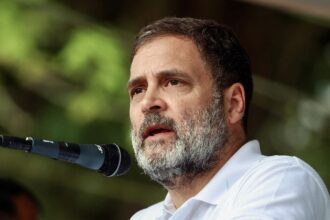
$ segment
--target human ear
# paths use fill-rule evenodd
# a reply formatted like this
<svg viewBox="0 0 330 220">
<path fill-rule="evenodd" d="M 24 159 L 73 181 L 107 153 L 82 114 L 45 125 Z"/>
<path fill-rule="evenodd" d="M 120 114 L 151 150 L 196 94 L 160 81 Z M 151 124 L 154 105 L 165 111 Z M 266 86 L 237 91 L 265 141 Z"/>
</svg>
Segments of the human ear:
<svg viewBox="0 0 330 220">
<path fill-rule="evenodd" d="M 239 83 L 235 83 L 232 85 L 224 91 L 224 101 L 227 118 L 227 122 L 230 124 L 234 124 L 238 122 L 243 118 L 245 109 L 245 94 L 244 87 Z"/>
</svg>

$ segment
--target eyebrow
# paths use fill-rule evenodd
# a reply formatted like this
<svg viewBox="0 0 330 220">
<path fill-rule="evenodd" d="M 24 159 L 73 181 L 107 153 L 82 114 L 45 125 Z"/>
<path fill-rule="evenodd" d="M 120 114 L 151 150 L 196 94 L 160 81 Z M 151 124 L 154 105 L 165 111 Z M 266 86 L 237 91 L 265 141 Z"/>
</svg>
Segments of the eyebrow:
<svg viewBox="0 0 330 220">
<path fill-rule="evenodd" d="M 170 70 L 165 70 L 158 72 L 155 74 L 157 78 L 164 78 L 179 77 L 190 78 L 188 74 L 184 72 L 177 69 L 168 69 Z M 140 76 L 132 79 L 128 81 L 127 86 L 128 89 L 132 88 L 135 85 L 139 84 L 145 81 L 145 77 L 144 76 Z"/>
</svg>

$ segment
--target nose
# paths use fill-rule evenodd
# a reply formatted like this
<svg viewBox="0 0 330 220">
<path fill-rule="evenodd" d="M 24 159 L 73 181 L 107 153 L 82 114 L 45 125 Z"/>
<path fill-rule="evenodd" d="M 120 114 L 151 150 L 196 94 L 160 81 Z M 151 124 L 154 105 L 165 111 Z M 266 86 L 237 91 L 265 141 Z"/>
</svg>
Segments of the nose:
<svg viewBox="0 0 330 220">
<path fill-rule="evenodd" d="M 146 93 L 143 98 L 142 103 L 142 111 L 144 114 L 153 112 L 156 113 L 156 112 L 158 113 L 163 111 L 166 110 L 167 106 L 166 102 L 164 100 L 158 90 L 147 90 Z"/>
</svg>

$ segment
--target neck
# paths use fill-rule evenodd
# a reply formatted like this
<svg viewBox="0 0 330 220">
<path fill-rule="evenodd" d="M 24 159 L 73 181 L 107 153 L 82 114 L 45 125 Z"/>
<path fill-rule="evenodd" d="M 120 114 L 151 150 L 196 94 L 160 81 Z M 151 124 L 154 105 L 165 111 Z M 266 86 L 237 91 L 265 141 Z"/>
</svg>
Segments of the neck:
<svg viewBox="0 0 330 220">
<path fill-rule="evenodd" d="M 186 201 L 190 198 L 194 196 L 202 190 L 214 176 L 224 165 L 230 158 L 245 142 L 245 138 L 237 138 L 234 140 L 229 140 L 224 147 L 219 153 L 219 159 L 213 168 L 206 172 L 195 177 L 193 180 L 187 181 L 185 177 L 179 177 L 176 181 L 176 186 L 167 189 L 171 197 L 172 201 L 176 208 L 178 208 Z"/>
</svg>

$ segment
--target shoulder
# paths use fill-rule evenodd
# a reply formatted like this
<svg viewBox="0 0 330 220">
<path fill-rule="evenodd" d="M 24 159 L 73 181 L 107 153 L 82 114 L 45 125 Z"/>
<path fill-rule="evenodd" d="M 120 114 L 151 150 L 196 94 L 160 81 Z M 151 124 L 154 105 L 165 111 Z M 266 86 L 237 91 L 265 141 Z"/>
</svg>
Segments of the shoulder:
<svg viewBox="0 0 330 220">
<path fill-rule="evenodd" d="M 163 202 L 159 202 L 147 208 L 141 210 L 134 214 L 131 218 L 131 220 L 148 219 L 152 219 L 161 214 L 162 212 Z"/>
<path fill-rule="evenodd" d="M 249 169 L 235 186 L 235 193 L 231 199 L 233 207 L 240 207 L 238 213 L 245 213 L 245 210 L 260 212 L 269 216 L 277 216 L 277 219 L 322 219 L 329 214 L 329 194 L 323 181 L 313 168 L 297 157 L 285 156 L 273 156 L 269 157 L 265 157 L 259 161 L 250 169 Z"/>
<path fill-rule="evenodd" d="M 313 198 L 316 193 L 319 197 L 314 199 L 319 201 L 323 199 L 324 200 L 329 200 L 329 194 L 325 185 L 321 178 L 318 174 L 312 167 L 302 160 L 296 157 L 288 156 L 270 156 L 263 159 L 251 169 L 248 172 L 245 176 L 245 184 L 249 185 L 250 184 L 254 185 L 259 184 L 272 190 L 278 194 L 282 191 L 286 191 L 287 190 L 292 194 L 296 193 L 296 196 L 301 196 L 305 195 Z"/>
<path fill-rule="evenodd" d="M 246 176 L 250 179 L 256 181 L 256 179 L 260 179 L 260 181 L 269 182 L 278 182 L 278 186 L 281 187 L 296 185 L 295 186 L 299 189 L 298 185 L 306 189 L 307 186 L 300 183 L 310 184 L 308 186 L 314 186 L 320 190 L 323 194 L 329 196 L 325 185 L 321 178 L 318 174 L 312 167 L 302 160 L 296 157 L 290 156 L 268 156 L 259 161 L 257 164 L 250 169 Z"/>
</svg>

